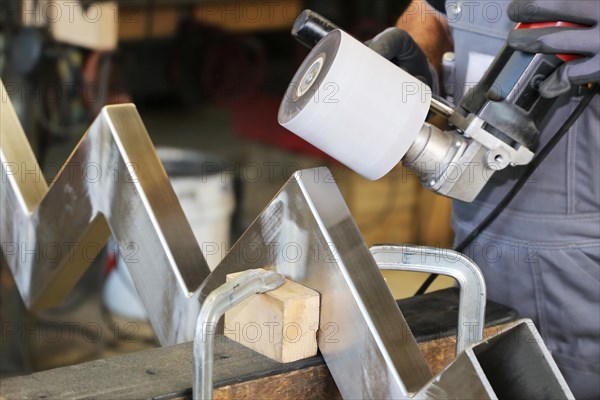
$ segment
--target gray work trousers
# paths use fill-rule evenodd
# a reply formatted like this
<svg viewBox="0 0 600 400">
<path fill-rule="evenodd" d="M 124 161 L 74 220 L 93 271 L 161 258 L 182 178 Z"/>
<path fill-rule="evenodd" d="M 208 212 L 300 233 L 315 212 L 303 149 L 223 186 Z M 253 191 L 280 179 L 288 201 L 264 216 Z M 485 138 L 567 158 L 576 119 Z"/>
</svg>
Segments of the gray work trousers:
<svg viewBox="0 0 600 400">
<path fill-rule="evenodd" d="M 577 399 L 600 399 L 600 96 L 596 95 L 586 110 L 498 219 L 474 240 L 465 251 L 481 268 L 486 280 L 489 298 L 513 307 L 523 316 L 532 318 Z M 473 69 L 468 60 L 481 60 L 472 53 L 496 55 L 513 25 L 504 14 L 496 16 L 489 4 L 471 2 L 470 9 L 454 7 L 457 2 L 447 2 L 449 21 L 453 30 L 456 58 L 453 87 L 461 89 L 469 84 L 467 76 Z M 514 184 L 522 171 L 518 168 L 509 168 L 495 174 L 474 203 L 453 202 L 453 227 L 458 243 L 485 217 Z M 575 92 L 561 97 L 549 112 L 540 136 L 540 147 L 545 144 L 582 99 Z M 508 1 L 501 1 L 493 4 L 506 8 Z"/>
</svg>

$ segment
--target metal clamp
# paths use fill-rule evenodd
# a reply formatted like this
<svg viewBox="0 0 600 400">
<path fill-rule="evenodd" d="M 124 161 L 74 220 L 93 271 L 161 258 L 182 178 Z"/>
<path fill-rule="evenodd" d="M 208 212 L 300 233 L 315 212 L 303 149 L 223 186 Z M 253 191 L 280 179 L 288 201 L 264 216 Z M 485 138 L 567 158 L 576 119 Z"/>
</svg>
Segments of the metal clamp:
<svg viewBox="0 0 600 400">
<path fill-rule="evenodd" d="M 379 245 L 370 248 L 372 254 L 381 270 L 396 270 L 435 273 L 452 277 L 459 283 L 460 289 L 456 351 L 457 355 L 471 345 L 477 343 L 483 339 L 486 298 L 486 288 L 484 278 L 476 264 L 464 255 L 453 250 L 409 245 Z"/>
<path fill-rule="evenodd" d="M 280 287 L 285 281 L 284 276 L 275 272 L 258 269 L 252 269 L 241 273 L 233 279 L 211 292 L 204 302 L 197 319 L 193 349 L 193 399 L 212 399 L 213 379 L 213 348 L 215 328 L 222 315 L 229 309 L 235 306 L 254 294 L 267 292 Z"/>
</svg>

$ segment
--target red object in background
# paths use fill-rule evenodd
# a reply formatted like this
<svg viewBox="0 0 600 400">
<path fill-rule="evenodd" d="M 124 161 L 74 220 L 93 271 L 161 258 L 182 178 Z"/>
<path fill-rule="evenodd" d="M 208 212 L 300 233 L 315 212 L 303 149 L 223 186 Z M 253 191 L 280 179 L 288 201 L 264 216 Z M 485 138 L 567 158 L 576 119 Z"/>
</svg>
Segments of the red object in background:
<svg viewBox="0 0 600 400">
<path fill-rule="evenodd" d="M 575 27 L 586 28 L 586 26 L 584 25 L 561 21 L 556 21 L 552 22 L 547 22 L 525 23 L 518 23 L 514 29 L 533 29 L 553 27 Z M 574 54 L 557 54 L 556 56 L 563 61 L 566 62 L 582 57 L 580 55 Z"/>
<path fill-rule="evenodd" d="M 117 255 L 116 251 L 112 250 L 109 248 L 107 252 L 107 255 L 105 268 L 104 273 L 104 277 L 107 277 L 117 266 Z"/>
<path fill-rule="evenodd" d="M 233 129 L 236 134 L 258 142 L 285 150 L 306 154 L 331 160 L 323 152 L 279 125 L 277 121 L 277 114 L 283 93 L 280 95 L 265 93 L 264 89 L 269 71 L 268 53 L 262 42 L 252 35 L 221 33 L 216 32 L 211 47 L 206 51 L 201 72 L 201 91 L 212 101 L 233 110 Z"/>
<path fill-rule="evenodd" d="M 259 142 L 277 147 L 281 149 L 297 152 L 329 160 L 333 159 L 312 145 L 281 126 L 277 121 L 277 116 L 281 98 L 274 95 L 264 95 L 248 101 L 242 101 L 237 103 L 234 107 L 233 128 L 235 133 Z"/>
</svg>

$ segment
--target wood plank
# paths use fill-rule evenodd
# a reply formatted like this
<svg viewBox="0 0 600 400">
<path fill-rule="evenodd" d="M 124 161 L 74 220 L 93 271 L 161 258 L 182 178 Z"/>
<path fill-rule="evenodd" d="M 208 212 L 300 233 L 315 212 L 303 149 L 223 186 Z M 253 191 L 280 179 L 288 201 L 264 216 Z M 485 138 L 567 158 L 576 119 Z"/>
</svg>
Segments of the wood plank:
<svg viewBox="0 0 600 400">
<path fill-rule="evenodd" d="M 192 343 L 138 352 L 19 377 L 0 379 L 0 399 L 40 398 L 47 399 L 66 399 L 190 398 L 192 377 Z M 291 398 L 296 399 L 337 398 L 337 389 L 320 355 L 295 362 L 282 364 L 272 360 L 222 336 L 215 338 L 214 380 L 215 384 L 214 398 Z M 445 297 L 434 293 L 401 301 L 399 306 L 407 316 L 407 320 L 432 371 L 436 374 L 453 360 L 455 353 L 456 337 L 447 337 L 449 332 L 456 328 L 457 293 L 448 292 Z M 487 309 L 494 312 L 487 315 L 487 322 L 492 326 L 485 329 L 486 337 L 509 325 L 516 316 L 513 310 L 489 301 Z M 432 308 L 438 309 L 441 299 L 445 299 L 446 308 L 439 311 L 446 317 L 442 318 Z M 429 315 L 430 319 L 410 317 L 416 313 Z M 437 333 L 432 335 L 432 326 L 438 326 Z M 499 325 L 492 321 L 503 321 Z"/>
<path fill-rule="evenodd" d="M 215 400 L 236 399 L 250 400 L 259 399 L 299 399 L 334 400 L 342 398 L 326 365 L 322 364 L 283 374 L 274 375 L 248 382 L 220 387 L 213 392 L 213 396 Z"/>
<path fill-rule="evenodd" d="M 192 347 L 190 343 L 145 351 L 37 373 L 25 376 L 0 380 L 0 399 L 40 398 L 47 399 L 112 399 L 149 398 L 191 398 L 192 364 Z M 286 364 L 280 364 L 224 337 L 215 340 L 215 385 L 214 398 L 219 399 L 239 398 L 316 399 L 339 398 L 339 392 L 321 356 Z M 436 374 L 454 359 L 456 338 L 451 337 L 418 344 L 432 371 Z M 485 329 L 486 338 L 511 323 Z"/>
</svg>

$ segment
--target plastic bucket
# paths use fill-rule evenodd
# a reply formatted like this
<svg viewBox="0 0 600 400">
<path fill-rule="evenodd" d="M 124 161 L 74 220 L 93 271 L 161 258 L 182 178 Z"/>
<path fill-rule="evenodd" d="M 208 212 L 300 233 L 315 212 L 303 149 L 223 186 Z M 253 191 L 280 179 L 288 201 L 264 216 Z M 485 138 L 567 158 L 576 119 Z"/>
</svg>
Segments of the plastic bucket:
<svg viewBox="0 0 600 400">
<path fill-rule="evenodd" d="M 180 203 L 211 270 L 215 268 L 224 256 L 229 244 L 231 219 L 235 206 L 235 199 L 233 186 L 234 180 L 233 174 L 227 171 L 225 161 L 218 158 L 194 151 L 170 148 L 158 148 L 157 152 L 163 164 Z"/>
</svg>

